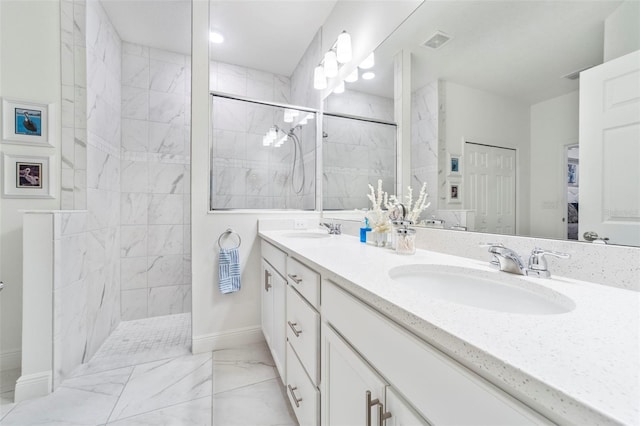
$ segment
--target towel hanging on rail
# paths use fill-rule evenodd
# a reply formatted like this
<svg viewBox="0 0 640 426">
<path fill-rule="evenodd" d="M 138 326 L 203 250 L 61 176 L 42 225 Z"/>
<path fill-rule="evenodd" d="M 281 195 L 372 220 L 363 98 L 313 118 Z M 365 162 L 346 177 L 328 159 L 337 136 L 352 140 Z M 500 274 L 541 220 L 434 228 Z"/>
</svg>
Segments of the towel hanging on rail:
<svg viewBox="0 0 640 426">
<path fill-rule="evenodd" d="M 240 268 L 239 249 L 241 242 L 241 236 L 229 228 L 218 237 L 218 245 L 220 249 L 219 256 L 219 288 L 222 294 L 226 294 L 239 291 L 241 286 L 240 277 Z M 237 236 L 238 242 L 236 246 L 231 248 L 223 248 L 221 243 L 222 237 L 234 234 Z"/>
</svg>

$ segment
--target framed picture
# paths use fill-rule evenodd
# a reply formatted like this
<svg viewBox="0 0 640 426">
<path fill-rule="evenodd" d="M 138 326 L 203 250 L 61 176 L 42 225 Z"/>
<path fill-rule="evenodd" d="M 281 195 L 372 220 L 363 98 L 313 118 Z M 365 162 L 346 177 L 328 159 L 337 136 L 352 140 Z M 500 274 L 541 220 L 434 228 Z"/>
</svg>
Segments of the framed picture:
<svg viewBox="0 0 640 426">
<path fill-rule="evenodd" d="M 456 155 L 448 154 L 448 176 L 462 176 L 462 156 Z"/>
<path fill-rule="evenodd" d="M 52 117 L 50 105 L 8 100 L 9 99 L 2 99 L 2 136 L 3 142 L 22 145 L 53 146 L 52 135 L 49 131 L 51 124 Z"/>
<path fill-rule="evenodd" d="M 3 196 L 6 198 L 54 198 L 52 191 L 54 186 L 52 182 L 53 174 L 50 166 L 53 157 L 45 156 L 27 156 L 3 154 Z"/>
<path fill-rule="evenodd" d="M 577 162 L 570 162 L 566 165 L 568 165 L 567 176 L 567 182 L 569 186 L 578 186 L 579 184 L 579 166 Z"/>
<path fill-rule="evenodd" d="M 458 182 L 448 182 L 448 189 L 447 202 L 451 204 L 462 204 L 462 185 Z"/>
</svg>

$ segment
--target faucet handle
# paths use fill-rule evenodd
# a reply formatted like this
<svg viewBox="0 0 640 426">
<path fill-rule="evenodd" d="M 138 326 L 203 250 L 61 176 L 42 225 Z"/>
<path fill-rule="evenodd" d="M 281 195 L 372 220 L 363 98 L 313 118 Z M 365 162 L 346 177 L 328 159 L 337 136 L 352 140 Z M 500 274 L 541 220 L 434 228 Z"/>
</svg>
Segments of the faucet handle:
<svg viewBox="0 0 640 426">
<path fill-rule="evenodd" d="M 481 247 L 485 247 L 489 248 L 489 252 L 491 252 L 491 249 L 495 247 L 506 247 L 501 243 L 492 243 L 480 242 L 479 245 Z M 490 259 L 490 264 L 499 267 L 499 262 L 498 258 L 497 258 L 494 253 L 491 260 Z"/>
<path fill-rule="evenodd" d="M 529 258 L 527 275 L 535 275 L 541 277 L 549 277 L 550 274 L 547 268 L 547 262 L 544 256 L 551 256 L 559 258 L 567 259 L 571 257 L 570 254 L 560 252 L 545 250 L 537 247 L 532 250 L 530 258 Z"/>
</svg>

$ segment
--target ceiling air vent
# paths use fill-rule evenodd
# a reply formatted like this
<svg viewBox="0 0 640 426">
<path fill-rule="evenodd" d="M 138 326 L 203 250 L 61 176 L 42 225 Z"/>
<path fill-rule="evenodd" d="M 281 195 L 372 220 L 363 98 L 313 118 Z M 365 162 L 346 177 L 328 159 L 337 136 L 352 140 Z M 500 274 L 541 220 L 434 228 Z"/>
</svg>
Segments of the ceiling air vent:
<svg viewBox="0 0 640 426">
<path fill-rule="evenodd" d="M 436 33 L 432 35 L 429 39 L 422 43 L 422 46 L 427 48 L 434 49 L 439 49 L 452 39 L 452 37 L 446 34 L 441 31 L 437 31 Z"/>
<path fill-rule="evenodd" d="M 586 67 L 576 71 L 570 73 L 563 76 L 561 77 L 571 80 L 578 80 L 580 77 L 580 73 L 591 68 L 596 65 Z"/>
</svg>

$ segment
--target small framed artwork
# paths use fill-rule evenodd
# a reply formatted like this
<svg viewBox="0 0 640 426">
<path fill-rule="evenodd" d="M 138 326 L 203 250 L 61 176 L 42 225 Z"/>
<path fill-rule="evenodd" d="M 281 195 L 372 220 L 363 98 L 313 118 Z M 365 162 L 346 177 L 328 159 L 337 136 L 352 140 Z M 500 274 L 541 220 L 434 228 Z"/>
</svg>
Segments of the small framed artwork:
<svg viewBox="0 0 640 426">
<path fill-rule="evenodd" d="M 448 187 L 448 195 L 447 199 L 448 203 L 455 204 L 462 204 L 462 192 L 461 194 L 462 187 L 459 182 L 449 182 Z"/>
<path fill-rule="evenodd" d="M 567 183 L 569 186 L 573 186 L 577 187 L 579 184 L 579 166 L 577 162 L 570 162 L 568 163 L 567 178 Z"/>
<path fill-rule="evenodd" d="M 458 155 L 456 155 L 448 154 L 448 172 L 449 176 L 460 176 L 462 173 L 462 157 Z"/>
<path fill-rule="evenodd" d="M 49 130 L 52 117 L 50 105 L 2 99 L 2 136 L 3 142 L 22 145 L 53 146 L 52 135 Z"/>
<path fill-rule="evenodd" d="M 3 154 L 3 196 L 6 198 L 54 198 L 52 191 L 53 187 L 52 179 L 53 175 L 50 165 L 52 161 L 52 157 L 46 156 L 22 156 Z"/>
</svg>

